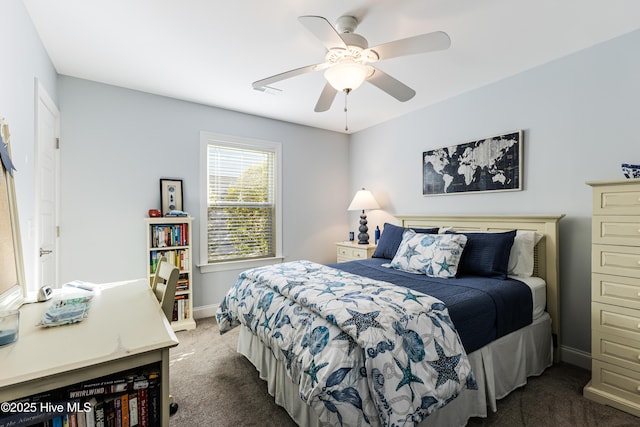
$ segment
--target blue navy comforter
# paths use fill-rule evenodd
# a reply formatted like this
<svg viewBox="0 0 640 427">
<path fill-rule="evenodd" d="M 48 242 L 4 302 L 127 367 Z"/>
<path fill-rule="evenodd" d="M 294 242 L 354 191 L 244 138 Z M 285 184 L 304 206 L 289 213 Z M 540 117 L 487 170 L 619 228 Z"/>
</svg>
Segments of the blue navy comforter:
<svg viewBox="0 0 640 427">
<path fill-rule="evenodd" d="M 453 279 L 435 278 L 408 273 L 380 266 L 390 261 L 387 259 L 373 258 L 365 260 L 334 264 L 331 267 L 370 278 L 391 283 L 432 296 L 442 301 L 446 306 L 467 353 L 471 353 L 496 339 L 532 323 L 532 301 L 531 290 L 526 284 L 514 279 L 497 279 L 473 276 L 461 277 Z"/>
</svg>

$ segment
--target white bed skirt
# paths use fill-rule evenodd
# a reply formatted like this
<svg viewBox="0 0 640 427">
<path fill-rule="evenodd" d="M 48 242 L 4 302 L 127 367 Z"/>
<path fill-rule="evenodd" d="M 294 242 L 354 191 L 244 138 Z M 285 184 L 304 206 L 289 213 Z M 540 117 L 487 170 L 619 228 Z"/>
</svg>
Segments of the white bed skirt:
<svg viewBox="0 0 640 427">
<path fill-rule="evenodd" d="M 465 390 L 453 401 L 425 419 L 419 426 L 464 426 L 470 417 L 487 417 L 487 407 L 494 413 L 497 409 L 496 401 L 506 396 L 513 390 L 526 384 L 527 377 L 539 375 L 548 367 L 552 365 L 553 355 L 551 332 L 551 318 L 545 313 L 530 325 L 501 338 L 470 354 L 469 358 L 478 386 L 477 390 Z M 257 369 L 262 379 L 267 381 L 269 393 L 274 397 L 276 404 L 285 408 L 291 417 L 298 425 L 308 427 L 318 427 L 322 425 L 313 409 L 304 403 L 299 396 L 297 386 L 287 377 L 286 373 L 267 347 L 245 327 L 241 325 L 237 351 L 245 356 Z"/>
</svg>

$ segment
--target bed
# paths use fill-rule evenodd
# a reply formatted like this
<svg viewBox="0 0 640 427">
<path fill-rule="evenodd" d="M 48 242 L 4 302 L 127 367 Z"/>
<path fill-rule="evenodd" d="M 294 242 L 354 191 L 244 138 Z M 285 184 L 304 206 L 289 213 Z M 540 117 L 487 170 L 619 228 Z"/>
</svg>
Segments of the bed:
<svg viewBox="0 0 640 427">
<path fill-rule="evenodd" d="M 527 376 L 539 375 L 556 359 L 559 340 L 558 223 L 562 215 L 532 216 L 401 216 L 401 226 L 392 226 L 396 230 L 417 230 L 404 233 L 398 256 L 326 266 L 304 261 L 283 264 L 274 269 L 254 269 L 243 273 L 220 306 L 217 315 L 221 332 L 240 325 L 238 351 L 254 364 L 278 404 L 301 426 L 342 425 L 465 425 L 470 417 L 486 417 L 488 410 L 496 411 L 496 401 L 526 383 Z M 537 236 L 537 243 L 531 243 L 531 277 L 482 277 L 482 284 L 476 284 L 469 257 L 454 262 L 454 278 L 430 278 L 396 265 L 403 262 L 399 255 L 412 238 L 434 240 L 438 246 L 445 242 L 449 258 L 456 254 L 456 243 L 462 257 L 478 251 L 478 242 L 505 241 L 510 234 L 512 245 L 516 235 L 518 235 Z M 508 311 L 492 314 L 479 302 L 483 299 Z M 451 263 L 445 259 L 445 271 L 439 263 L 437 270 L 446 276 Z M 515 296 L 504 294 L 506 289 L 515 289 Z M 364 305 L 369 317 L 359 317 Z M 496 295 L 489 295 L 484 289 L 495 289 Z M 424 293 L 425 289 L 436 294 L 435 298 Z M 383 229 L 382 243 L 388 228 Z"/>
</svg>

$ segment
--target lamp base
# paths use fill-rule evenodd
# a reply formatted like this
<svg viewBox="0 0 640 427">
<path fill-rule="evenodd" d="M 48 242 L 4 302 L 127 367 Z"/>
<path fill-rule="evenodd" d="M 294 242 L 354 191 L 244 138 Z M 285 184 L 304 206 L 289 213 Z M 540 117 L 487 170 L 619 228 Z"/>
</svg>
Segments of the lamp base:
<svg viewBox="0 0 640 427">
<path fill-rule="evenodd" d="M 360 224 L 358 238 L 358 244 L 367 245 L 369 244 L 369 236 L 367 232 L 368 231 L 366 215 L 365 216 L 364 210 L 363 212 L 360 216 Z"/>
</svg>

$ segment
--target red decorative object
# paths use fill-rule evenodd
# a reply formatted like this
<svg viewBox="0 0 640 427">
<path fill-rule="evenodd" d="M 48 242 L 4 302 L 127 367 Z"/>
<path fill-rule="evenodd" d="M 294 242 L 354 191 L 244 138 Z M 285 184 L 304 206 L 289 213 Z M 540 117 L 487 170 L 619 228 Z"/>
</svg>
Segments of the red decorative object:
<svg viewBox="0 0 640 427">
<path fill-rule="evenodd" d="M 148 212 L 149 217 L 155 218 L 156 217 L 161 217 L 161 213 L 160 210 L 156 209 L 150 209 Z"/>
</svg>

